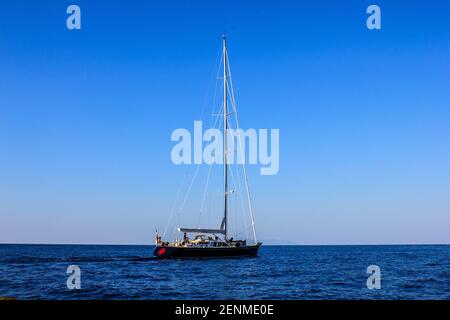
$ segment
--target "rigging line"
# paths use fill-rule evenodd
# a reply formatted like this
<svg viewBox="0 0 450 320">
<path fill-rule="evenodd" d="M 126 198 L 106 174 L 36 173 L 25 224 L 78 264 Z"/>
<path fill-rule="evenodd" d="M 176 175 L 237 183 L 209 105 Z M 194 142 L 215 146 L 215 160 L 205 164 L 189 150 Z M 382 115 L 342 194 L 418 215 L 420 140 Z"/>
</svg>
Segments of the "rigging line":
<svg viewBox="0 0 450 320">
<path fill-rule="evenodd" d="M 246 238 L 247 239 L 249 239 L 248 234 L 247 213 L 245 209 L 244 208 L 244 199 L 245 198 L 240 195 L 239 196 L 239 201 L 241 209 L 241 213 L 244 223 Z M 233 180 L 235 184 L 238 188 L 238 190 L 243 190 L 241 187 L 240 176 L 240 172 L 238 163 L 236 162 L 234 165 L 230 166 L 231 170 L 231 174 L 233 175 L 233 168 L 235 171 L 236 175 L 236 179 L 232 176 Z M 235 144 L 233 143 L 234 148 L 233 151 L 233 160 L 236 159 L 237 161 L 237 157 L 235 157 Z M 232 121 L 230 121 L 230 127 L 232 127 Z M 230 100 L 232 97 L 230 93 L 230 95 Z M 237 123 L 236 126 L 238 128 Z"/>
<path fill-rule="evenodd" d="M 232 79 L 231 69 L 229 59 L 228 60 L 228 71 L 229 75 L 230 89 L 232 97 L 231 102 L 235 115 L 236 124 L 238 131 L 238 137 L 240 149 L 242 165 L 244 174 L 245 183 L 247 194 L 248 202 L 251 218 L 253 233 L 256 244 L 257 242 L 256 231 L 255 226 L 253 210 L 252 201 L 249 189 L 248 177 L 246 171 L 245 162 L 243 158 L 242 140 L 241 137 L 237 109 L 235 101 L 234 90 Z"/>
<path fill-rule="evenodd" d="M 209 84 L 204 96 L 202 109 L 200 115 L 200 119 L 202 119 L 207 105 L 207 96 L 212 83 L 214 79 L 214 69 L 217 68 L 218 70 L 216 73 L 214 86 L 216 89 L 218 80 L 217 78 L 220 70 L 220 65 L 222 64 L 222 60 L 221 53 L 222 49 L 220 47 L 217 53 L 214 65 L 211 71 L 210 79 Z M 215 91 L 214 94 L 213 100 L 214 100 L 217 93 Z M 218 67 L 215 66 L 219 65 L 218 66 Z"/>
<path fill-rule="evenodd" d="M 248 234 L 248 230 L 243 230 L 245 231 L 241 231 L 236 234 L 237 237 L 239 237 L 244 233 Z M 247 229 L 251 228 L 249 227 L 251 226 L 247 227 Z"/>
<path fill-rule="evenodd" d="M 195 171 L 188 189 L 184 199 L 178 213 L 177 218 L 176 224 L 179 224 L 180 220 L 180 216 L 184 207 L 185 204 L 190 194 L 190 192 L 194 183 L 198 172 L 200 167 L 200 163 L 199 165 L 198 163 Z M 176 229 L 175 229 L 172 234 L 172 235 L 176 235 Z"/>
<path fill-rule="evenodd" d="M 239 204 L 240 202 L 241 215 L 244 222 L 244 224 L 246 239 L 250 239 L 248 233 L 248 226 L 249 228 L 247 221 L 248 217 L 248 213 L 246 209 L 245 211 L 244 199 L 243 195 L 240 193 L 239 194 Z M 239 190 L 243 190 L 243 188 L 241 186 L 239 165 L 237 164 L 234 165 L 236 171 L 237 181 L 237 186 Z"/>
<path fill-rule="evenodd" d="M 200 208 L 200 212 L 197 225 L 198 229 L 200 226 L 200 219 L 203 212 L 206 199 L 207 188 L 208 188 L 210 178 L 211 174 L 212 165 L 213 164 L 209 165 L 208 171 L 207 178 L 204 190 L 204 194 L 203 195 L 201 204 Z"/>
<path fill-rule="evenodd" d="M 217 105 L 218 101 L 219 92 L 223 89 L 222 88 L 223 85 L 221 81 L 218 85 L 219 79 L 219 72 L 221 71 L 222 67 L 223 55 L 222 55 L 218 66 L 217 69 L 216 75 L 216 79 L 214 93 L 212 101 L 212 104 L 211 113 L 213 113 L 216 105 Z M 221 48 L 220 51 L 222 51 Z"/>
<path fill-rule="evenodd" d="M 213 197 L 208 197 L 208 206 L 209 210 L 207 211 L 206 218 L 206 225 L 211 225 L 211 211 L 213 211 L 212 198 Z M 219 118 L 216 118 L 216 120 L 214 126 L 215 129 L 220 129 L 222 125 L 221 121 L 218 121 Z M 209 190 L 205 188 L 205 192 L 203 196 L 204 198 L 204 204 L 206 201 L 207 195 Z M 210 165 L 209 169 L 211 170 L 213 169 L 213 165 Z M 208 188 L 209 188 L 211 184 L 208 181 Z M 203 205 L 202 213 L 203 213 L 204 207 Z M 211 174 L 209 180 L 211 181 Z M 223 107 L 224 106 L 221 106 L 221 111 Z"/>
<path fill-rule="evenodd" d="M 223 58 L 221 55 L 222 50 L 221 47 L 218 51 L 215 62 L 216 67 L 220 56 L 219 67 L 218 65 L 217 70 L 215 80 L 215 91 L 213 99 L 213 107 L 215 104 L 216 99 L 217 101 L 217 95 L 218 91 L 217 86 L 219 71 L 220 73 Z M 199 169 L 200 164 L 199 166 L 198 164 L 197 167 L 193 177 L 187 193 L 184 199 L 177 216 L 177 220 L 179 223 L 180 215 L 189 196 L 192 187 Z M 168 231 L 167 230 L 169 224 L 172 219 L 178 199 L 181 188 L 181 185 L 177 193 L 177 199 L 175 203 L 174 204 L 172 212 L 171 212 L 169 220 L 166 226 L 164 234 Z M 203 106 L 200 118 L 202 119 L 206 105 L 206 95 L 208 94 L 205 94 L 204 102 L 204 106 Z M 176 232 L 173 233 L 176 234 Z M 185 175 L 184 178 L 186 177 Z"/>
<path fill-rule="evenodd" d="M 219 49 L 218 57 L 220 54 L 220 60 L 219 64 L 217 68 L 216 77 L 216 82 L 213 100 L 211 112 L 213 113 L 216 105 L 218 104 L 218 93 L 223 87 L 223 85 L 221 81 L 219 86 L 218 83 L 219 77 L 219 73 L 222 69 L 222 68 L 224 60 L 223 52 L 221 56 L 220 53 L 223 49 Z M 206 200 L 207 189 L 208 189 L 211 174 L 212 166 L 212 165 L 209 166 L 206 184 L 204 189 L 204 193 L 202 199 L 200 208 L 200 212 L 198 220 L 198 226 L 200 223 L 201 216 L 203 212 Z M 214 117 L 213 128 L 220 128 L 221 123 L 219 121 L 219 125 L 217 125 L 218 121 L 218 117 Z M 219 114 L 223 109 L 223 102 L 221 106 L 220 105 Z M 216 61 L 218 60 L 216 57 Z"/>
<path fill-rule="evenodd" d="M 200 219 L 203 212 L 206 199 L 207 190 L 209 185 L 210 175 L 211 177 L 211 172 L 213 164 L 210 164 L 208 170 L 207 178 L 206 183 L 204 190 L 204 194 L 203 195 L 201 204 L 200 208 L 200 212 L 198 222 L 198 228 L 200 224 Z M 217 116 L 212 127 L 216 128 L 218 120 Z M 222 111 L 223 107 L 223 105 L 221 108 Z M 219 112 L 220 114 L 220 109 Z M 219 126 L 220 128 L 220 125 Z"/>
<path fill-rule="evenodd" d="M 180 215 L 183 210 L 186 203 L 187 199 L 188 198 L 196 177 L 200 167 L 200 164 L 197 164 L 196 169 L 193 176 L 190 184 L 184 199 L 181 206 L 180 205 L 180 209 L 178 213 L 178 216 L 180 216 Z"/>
<path fill-rule="evenodd" d="M 230 171 L 231 177 L 235 187 L 237 186 L 239 191 L 240 189 L 241 191 L 240 183 L 238 167 L 237 165 L 233 165 L 235 166 L 230 166 L 231 170 Z M 241 213 L 243 217 L 245 232 L 246 230 L 246 238 L 248 238 L 247 228 L 248 228 L 247 222 L 245 218 L 245 212 L 243 204 L 242 197 L 238 196 L 238 193 L 236 193 L 236 196 L 240 198 L 239 200 L 241 200 L 239 202 L 241 206 Z M 233 170 L 235 170 L 236 176 L 233 174 Z M 234 222 L 236 226 L 236 219 L 234 219 Z M 231 218 L 235 218 L 232 214 L 231 217 Z M 235 208 L 236 207 L 239 205 L 235 204 Z M 238 229 L 236 228 L 235 228 L 236 230 Z M 236 210 L 237 212 L 237 207 Z"/>
<path fill-rule="evenodd" d="M 245 231 L 246 235 L 246 239 L 250 239 L 248 237 L 248 230 L 246 210 L 244 208 L 244 200 L 242 196 L 239 196 L 239 201 L 241 208 L 241 212 L 244 223 Z M 236 163 L 235 166 L 235 167 L 237 179 L 237 186 L 239 190 L 243 190 L 241 188 L 241 185 L 239 177 L 239 167 Z"/>
<path fill-rule="evenodd" d="M 222 58 L 221 54 L 222 52 L 222 48 L 219 48 L 216 57 L 214 65 L 215 66 L 218 65 L 215 78 L 214 80 L 214 67 L 212 68 L 211 73 L 210 79 L 209 83 L 211 84 L 215 79 L 214 83 L 215 90 L 213 100 L 213 104 L 216 100 L 217 92 L 218 92 L 217 88 L 218 76 L 221 69 L 220 66 L 222 63 Z M 169 218 L 164 229 L 163 237 L 165 237 L 167 233 L 167 230 L 172 221 L 178 201 L 179 200 L 182 188 L 187 175 L 187 171 L 185 171 L 181 182 L 178 188 L 176 195 L 175 200 L 170 211 Z M 201 120 L 203 117 L 206 106 L 207 92 L 209 91 L 208 89 L 206 93 L 205 93 L 203 105 L 200 117 Z"/>
<path fill-rule="evenodd" d="M 219 105 L 219 98 L 220 98 L 218 94 L 220 89 L 221 92 L 223 85 L 221 84 L 217 85 L 217 81 L 216 83 L 216 86 L 214 96 L 212 100 L 211 115 L 214 115 L 215 107 L 217 105 Z M 217 121 L 217 117 L 214 116 L 213 126 L 215 129 Z M 220 106 L 219 112 L 221 112 L 221 111 L 223 107 L 223 102 Z M 220 67 L 219 68 L 220 70 Z"/>
<path fill-rule="evenodd" d="M 176 195 L 175 200 L 172 206 L 169 216 L 169 218 L 167 222 L 163 233 L 163 237 L 165 237 L 167 230 L 172 219 L 175 211 L 176 206 L 178 202 L 181 192 L 182 187 L 187 175 L 185 170 L 185 172 L 183 175 L 182 181 L 181 182 L 178 188 Z"/>
<path fill-rule="evenodd" d="M 178 216 L 180 215 L 183 210 L 187 200 L 190 194 L 190 192 L 194 183 L 200 167 L 200 163 L 199 165 L 198 163 L 194 174 L 189 187 L 186 195 L 183 201 L 179 211 Z M 216 121 L 217 123 L 217 118 Z"/>
</svg>

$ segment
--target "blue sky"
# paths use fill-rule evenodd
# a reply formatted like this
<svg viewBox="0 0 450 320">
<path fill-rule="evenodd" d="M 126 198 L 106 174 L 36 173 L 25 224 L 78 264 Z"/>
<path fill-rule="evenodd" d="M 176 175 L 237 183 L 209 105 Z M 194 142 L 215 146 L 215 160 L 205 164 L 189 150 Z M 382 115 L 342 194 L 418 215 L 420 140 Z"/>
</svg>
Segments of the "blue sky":
<svg viewBox="0 0 450 320">
<path fill-rule="evenodd" d="M 259 176 L 259 167 L 250 167 L 250 180 L 254 201 L 257 230 L 260 239 L 276 239 L 305 244 L 449 243 L 450 227 L 450 31 L 449 4 L 444 1 L 226 1 L 19 1 L 2 1 L 0 13 L 0 242 L 49 243 L 152 243 L 154 230 L 164 228 L 185 167 L 177 167 L 170 162 L 171 130 L 183 127 L 190 128 L 205 107 L 223 31 L 227 33 L 241 127 L 280 128 L 280 172 L 274 176 Z M 366 28 L 366 8 L 373 2 L 382 8 L 382 30 L 372 32 Z M 69 32 L 66 27 L 66 7 L 78 3 L 82 12 L 82 30 Z"/>
</svg>

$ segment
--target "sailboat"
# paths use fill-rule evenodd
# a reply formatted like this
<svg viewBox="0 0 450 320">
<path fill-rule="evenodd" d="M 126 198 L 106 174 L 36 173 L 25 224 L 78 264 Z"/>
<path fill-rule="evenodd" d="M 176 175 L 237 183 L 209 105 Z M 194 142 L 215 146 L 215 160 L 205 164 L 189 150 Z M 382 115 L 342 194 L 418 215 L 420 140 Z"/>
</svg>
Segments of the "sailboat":
<svg viewBox="0 0 450 320">
<path fill-rule="evenodd" d="M 158 259 L 175 258 L 225 257 L 235 257 L 256 256 L 262 243 L 256 240 L 256 235 L 254 219 L 247 177 L 244 164 L 244 173 L 254 239 L 253 243 L 247 243 L 247 240 L 239 240 L 229 237 L 229 221 L 228 213 L 229 209 L 228 200 L 229 195 L 233 193 L 233 190 L 229 190 L 228 181 L 228 166 L 229 166 L 227 154 L 227 131 L 229 127 L 228 112 L 228 78 L 232 76 L 229 67 L 226 37 L 224 34 L 222 38 L 223 48 L 223 115 L 223 154 L 223 200 L 224 210 L 221 224 L 219 228 L 194 228 L 178 227 L 177 231 L 183 233 L 183 240 L 176 240 L 172 242 L 168 242 L 162 241 L 162 237 L 157 234 L 155 238 L 156 246 L 153 253 Z"/>
</svg>

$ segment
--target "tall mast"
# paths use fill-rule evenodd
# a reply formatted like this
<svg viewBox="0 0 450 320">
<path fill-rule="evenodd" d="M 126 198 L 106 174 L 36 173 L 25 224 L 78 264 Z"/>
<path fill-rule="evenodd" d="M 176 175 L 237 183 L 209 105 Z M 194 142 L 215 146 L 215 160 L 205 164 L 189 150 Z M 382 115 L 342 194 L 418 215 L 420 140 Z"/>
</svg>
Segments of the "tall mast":
<svg viewBox="0 0 450 320">
<path fill-rule="evenodd" d="M 228 178 L 227 147 L 227 125 L 228 127 L 227 120 L 227 59 L 226 38 L 224 33 L 223 38 L 223 126 L 224 138 L 223 151 L 224 173 L 224 218 L 223 222 L 225 235 L 225 240 L 227 237 L 227 217 L 228 205 L 227 201 L 228 185 Z"/>
</svg>

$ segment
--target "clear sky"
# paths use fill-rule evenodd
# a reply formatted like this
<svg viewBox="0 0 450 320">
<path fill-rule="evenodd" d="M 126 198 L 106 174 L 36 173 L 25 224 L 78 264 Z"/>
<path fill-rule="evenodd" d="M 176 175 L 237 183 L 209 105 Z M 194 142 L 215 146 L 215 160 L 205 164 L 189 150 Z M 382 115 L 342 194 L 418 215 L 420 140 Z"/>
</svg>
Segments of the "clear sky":
<svg viewBox="0 0 450 320">
<path fill-rule="evenodd" d="M 257 231 L 261 239 L 273 239 L 306 244 L 450 243 L 450 5 L 447 1 L 120 1 L 9 1 L 0 4 L 0 242 L 151 244 L 155 228 L 164 229 L 185 167 L 176 167 L 170 160 L 172 130 L 183 127 L 190 128 L 199 117 L 209 90 L 223 31 L 227 33 L 241 127 L 280 128 L 280 170 L 276 176 L 259 176 L 259 167 L 251 166 L 249 176 L 254 202 Z M 382 30 L 372 32 L 366 28 L 366 7 L 372 3 L 379 4 L 382 12 Z M 66 7 L 78 3 L 82 12 L 82 30 L 70 31 L 66 28 Z"/>
</svg>

